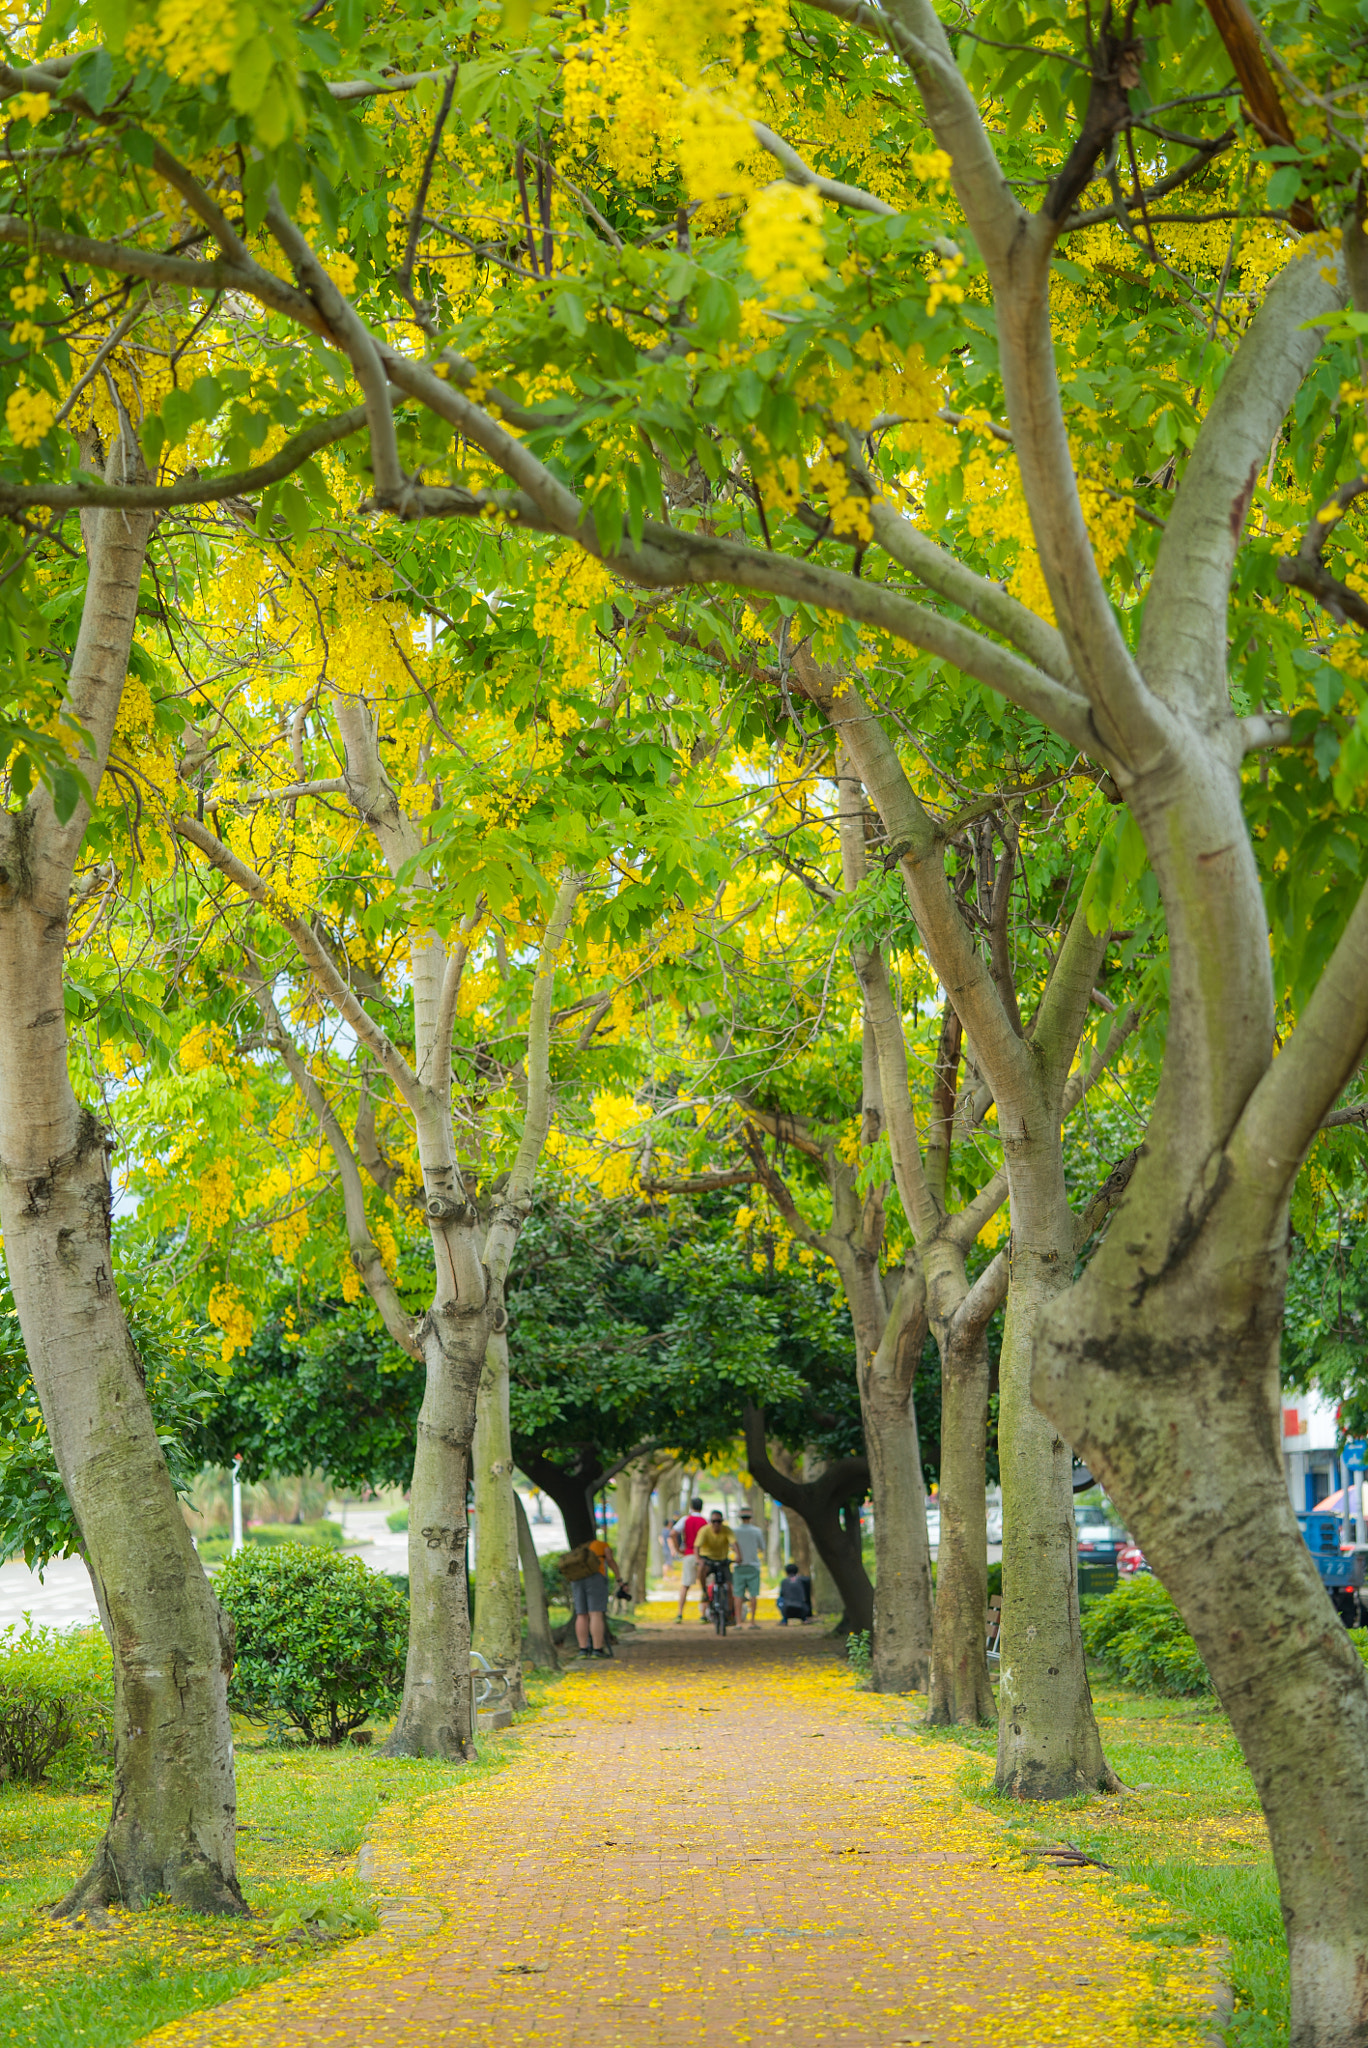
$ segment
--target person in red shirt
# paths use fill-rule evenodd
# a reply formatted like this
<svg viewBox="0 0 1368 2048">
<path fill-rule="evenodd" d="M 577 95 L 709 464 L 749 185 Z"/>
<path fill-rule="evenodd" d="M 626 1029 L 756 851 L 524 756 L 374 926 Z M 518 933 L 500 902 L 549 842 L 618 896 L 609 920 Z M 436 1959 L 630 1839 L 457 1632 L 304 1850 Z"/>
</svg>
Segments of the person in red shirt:
<svg viewBox="0 0 1368 2048">
<path fill-rule="evenodd" d="M 682 1622 L 689 1589 L 699 1581 L 699 1561 L 694 1551 L 698 1535 L 707 1525 L 707 1517 L 702 1513 L 703 1503 L 701 1497 L 694 1497 L 690 1504 L 690 1511 L 674 1524 L 670 1532 L 671 1553 L 683 1561 L 682 1584 L 676 1622 Z M 706 1620 L 706 1613 L 700 1585 L 701 1619 Z"/>
</svg>

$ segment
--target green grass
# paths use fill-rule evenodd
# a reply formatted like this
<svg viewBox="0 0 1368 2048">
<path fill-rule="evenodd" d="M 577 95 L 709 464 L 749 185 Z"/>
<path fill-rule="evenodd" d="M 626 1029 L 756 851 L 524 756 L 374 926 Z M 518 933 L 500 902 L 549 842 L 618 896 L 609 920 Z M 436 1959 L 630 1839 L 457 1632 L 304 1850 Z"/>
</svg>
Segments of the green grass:
<svg viewBox="0 0 1368 2048">
<path fill-rule="evenodd" d="M 955 1744 L 968 1752 L 959 1778 L 962 1795 L 1002 1819 L 1014 1844 L 1023 1851 L 1068 1843 L 1112 1866 L 1121 1879 L 1150 1891 L 1157 1905 L 1153 1923 L 1141 1919 L 1136 1933 L 1174 1947 L 1212 1939 L 1226 1943 L 1236 2007 L 1223 2035 L 1230 2048 L 1282 2048 L 1288 2037 L 1288 1967 L 1271 1852 L 1253 1784 L 1228 1723 L 1213 1701 L 1165 1700 L 1093 1678 L 1097 1717 L 1109 1763 L 1131 1792 L 1026 1808 L 992 1791 L 996 1730 L 914 1730 L 919 1740 Z"/>
<path fill-rule="evenodd" d="M 41 1908 L 58 1900 L 85 1865 L 108 1820 L 108 1785 L 73 1791 L 0 1787 L 0 2044 L 26 2048 L 120 2048 L 182 2014 L 214 2005 L 251 1985 L 284 1974 L 324 1944 L 348 1939 L 375 1927 L 367 1889 L 355 1877 L 355 1856 L 369 1821 L 385 1807 L 414 1813 L 501 1768 L 513 1749 L 495 1737 L 481 1738 L 481 1760 L 473 1766 L 384 1758 L 376 1748 L 327 1750 L 269 1746 L 255 1726 L 238 1723 L 239 1877 L 253 1914 L 249 1920 L 209 1921 L 158 1906 L 142 1913 L 113 1913 L 105 1930 L 53 1921 Z M 527 1685 L 536 1707 L 549 1681 L 531 1674 Z"/>
</svg>

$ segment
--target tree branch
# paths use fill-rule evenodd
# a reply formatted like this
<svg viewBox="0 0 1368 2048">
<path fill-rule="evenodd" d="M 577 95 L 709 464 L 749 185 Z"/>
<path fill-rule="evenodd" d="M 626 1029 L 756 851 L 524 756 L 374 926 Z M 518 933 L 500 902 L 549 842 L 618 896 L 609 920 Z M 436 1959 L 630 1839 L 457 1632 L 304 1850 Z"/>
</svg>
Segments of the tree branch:
<svg viewBox="0 0 1368 2048">
<path fill-rule="evenodd" d="M 110 484 L 94 478 L 87 483 L 55 485 L 0 482 L 0 514 L 11 514 L 35 505 L 63 511 L 104 507 L 162 511 L 185 505 L 205 504 L 250 495 L 292 474 L 315 454 L 355 433 L 367 424 L 364 406 L 347 413 L 312 424 L 283 444 L 272 458 L 248 470 L 187 477 L 167 486 L 140 483 Z"/>
<path fill-rule="evenodd" d="M 1331 575 L 1325 567 L 1323 557 L 1330 536 L 1350 505 L 1368 490 L 1368 476 L 1360 476 L 1341 485 L 1327 502 L 1316 511 L 1306 528 L 1296 557 L 1281 556 L 1276 569 L 1282 583 L 1299 588 L 1314 597 L 1338 624 L 1352 623 L 1368 630 L 1368 599 Z"/>
<path fill-rule="evenodd" d="M 1362 1059 L 1368 1039 L 1368 891 L 1361 892 L 1342 935 L 1294 1029 L 1250 1096 L 1227 1149 L 1241 1173 L 1278 1203 L 1286 1198 L 1313 1137 Z"/>
<path fill-rule="evenodd" d="M 269 884 L 195 819 L 183 813 L 172 820 L 176 833 L 195 847 L 249 900 L 268 912 L 289 934 L 323 994 L 372 1053 L 416 1116 L 431 1113 L 432 1101 L 403 1056 L 374 1021 L 341 976 L 315 929 L 276 898 Z"/>
<path fill-rule="evenodd" d="M 1150 580 L 1139 638 L 1139 663 L 1172 707 L 1212 719 L 1228 720 L 1227 617 L 1230 578 L 1255 486 L 1273 440 L 1322 344 L 1321 332 L 1306 323 L 1344 303 L 1344 289 L 1322 277 L 1325 254 L 1307 246 L 1275 278 L 1244 336 L 1204 418 L 1175 496 Z"/>
<path fill-rule="evenodd" d="M 551 1120 L 552 1106 L 550 1063 L 551 1016 L 557 956 L 565 942 L 577 899 L 587 877 L 581 872 L 568 867 L 563 875 L 541 945 L 529 1008 L 526 1045 L 526 1105 L 518 1149 L 486 1240 L 485 1265 L 500 1284 L 505 1279 L 521 1227 L 530 1205 L 533 1183 Z"/>
<path fill-rule="evenodd" d="M 366 1215 L 365 1198 L 357 1160 L 331 1106 L 283 1024 L 265 976 L 250 947 L 244 946 L 247 965 L 246 978 L 264 1018 L 268 1040 L 278 1050 L 298 1091 L 315 1118 L 333 1154 L 339 1174 L 352 1265 L 365 1284 L 389 1335 L 412 1358 L 422 1357 L 415 1331 L 415 1319 L 404 1309 L 370 1233 Z"/>
</svg>

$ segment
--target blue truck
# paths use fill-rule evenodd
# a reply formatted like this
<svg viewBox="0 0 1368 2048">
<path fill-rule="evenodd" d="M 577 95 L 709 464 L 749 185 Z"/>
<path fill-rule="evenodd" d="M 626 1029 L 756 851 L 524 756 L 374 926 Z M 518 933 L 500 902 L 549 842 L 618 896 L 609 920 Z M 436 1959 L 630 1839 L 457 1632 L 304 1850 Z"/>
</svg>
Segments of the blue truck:
<svg viewBox="0 0 1368 2048">
<path fill-rule="evenodd" d="M 1332 1602 L 1347 1627 L 1362 1626 L 1365 1605 L 1362 1596 L 1365 1574 L 1365 1554 L 1362 1549 L 1344 1550 L 1341 1546 L 1341 1523 L 1338 1514 L 1310 1512 L 1298 1513 L 1297 1522 Z"/>
</svg>

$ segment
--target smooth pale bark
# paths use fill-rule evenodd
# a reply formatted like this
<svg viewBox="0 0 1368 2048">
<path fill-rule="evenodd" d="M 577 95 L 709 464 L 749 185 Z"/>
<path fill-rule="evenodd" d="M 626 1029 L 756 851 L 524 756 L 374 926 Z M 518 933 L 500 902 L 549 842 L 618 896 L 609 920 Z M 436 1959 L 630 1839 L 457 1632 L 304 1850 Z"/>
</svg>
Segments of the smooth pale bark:
<svg viewBox="0 0 1368 2048">
<path fill-rule="evenodd" d="M 769 1578 L 776 1583 L 782 1575 L 784 1567 L 789 1560 L 785 1553 L 785 1534 L 783 1526 L 783 1513 L 776 1503 L 769 1503 L 766 1524 L 766 1566 Z"/>
<path fill-rule="evenodd" d="M 527 1616 L 527 1640 L 528 1658 L 533 1666 L 554 1671 L 558 1666 L 558 1659 L 551 1633 L 544 1583 L 534 1537 L 521 1496 L 514 1488 L 514 1504 L 523 1587 Z"/>
<path fill-rule="evenodd" d="M 926 1690 L 930 1672 L 932 1595 L 929 1545 L 919 1437 L 912 1402 L 913 1381 L 926 1332 L 924 1296 L 906 1276 L 876 1352 L 860 1365 L 860 1390 L 874 1519 L 875 1563 L 872 1690 L 897 1693 Z"/>
<path fill-rule="evenodd" d="M 987 1578 L 986 1467 L 987 1411 L 990 1371 L 986 1338 L 981 1329 L 963 1342 L 949 1341 L 941 1353 L 942 1418 L 939 1492 L 940 1530 L 936 1582 L 936 1609 L 928 1719 L 934 1726 L 991 1724 L 998 1716 L 987 1660 Z"/>
<path fill-rule="evenodd" d="M 425 1392 L 419 1415 L 411 1491 L 408 1540 L 410 1619 L 404 1690 L 400 1713 L 386 1747 L 386 1755 L 467 1758 L 475 1756 L 467 1561 L 467 1498 L 478 1392 L 488 1340 L 486 1314 L 448 1310 L 442 1330 L 430 1313 L 424 1338 Z"/>
<path fill-rule="evenodd" d="M 1080 1636 L 1072 1488 L 1072 1450 L 1031 1400 L 1030 1381 L 1035 1324 L 1041 1311 L 1069 1282 L 1055 1264 L 1014 1246 L 1014 1277 L 1008 1300 L 1000 1367 L 999 1445 L 1004 1503 L 1002 1648 L 999 1675 L 997 1789 L 1020 1798 L 1056 1798 L 1095 1789 L 1109 1780 L 1093 1715 Z M 1023 1644 L 1030 1654 L 1029 1669 L 1021 1671 Z"/>
<path fill-rule="evenodd" d="M 877 1347 L 862 1366 L 862 1404 L 875 1504 L 876 1614 L 871 1679 L 875 1691 L 929 1691 L 931 1719 L 938 1722 L 992 1718 L 993 1705 L 986 1660 L 986 1521 L 983 1422 L 959 1395 L 965 1356 L 978 1346 L 999 1297 L 990 1289 L 969 1313 L 966 1252 L 1007 1193 L 1001 1175 L 959 1212 L 947 1211 L 947 1193 L 962 1035 L 950 1005 L 942 1028 L 925 1156 L 913 1109 L 903 1023 L 880 949 L 857 941 L 850 953 L 863 998 L 866 1118 L 871 1106 L 887 1133 L 897 1187 L 914 1240 L 902 1284 Z M 942 1360 L 942 1515 L 934 1611 L 921 1460 L 911 1393 L 927 1327 L 933 1329 Z M 848 749 L 839 748 L 837 766 L 843 882 L 848 893 L 857 890 L 867 871 L 867 816 L 864 791 Z"/>
<path fill-rule="evenodd" d="M 1273 1059 L 1275 1010 L 1267 921 L 1238 786 L 1243 747 L 1278 743 L 1278 720 L 1236 720 L 1230 699 L 1228 606 L 1232 573 L 1257 479 L 1322 345 L 1316 322 L 1347 296 L 1316 237 L 1304 245 L 1269 289 L 1237 347 L 1184 468 L 1148 587 L 1139 642 L 1132 655 L 1092 557 L 1058 385 L 1049 310 L 1049 258 L 1075 188 L 1029 214 L 1010 188 L 931 0 L 900 0 L 897 12 L 928 122 L 953 159 L 956 189 L 992 284 L 1007 407 L 1037 546 L 1070 665 L 1069 693 L 1083 714 L 1042 712 L 1060 732 L 1069 727 L 1127 797 L 1158 880 L 1167 926 L 1171 1000 L 1162 1081 L 1141 1158 L 1117 1219 L 1075 1289 L 1038 1271 L 1044 1244 L 1034 1241 L 1024 1285 L 1036 1299 L 1034 1397 L 1105 1482 L 1180 1604 L 1243 1746 L 1270 1826 L 1290 1947 L 1292 2048 L 1361 2048 L 1368 2039 L 1368 1683 L 1329 1607 L 1288 1505 L 1279 1452 L 1277 1350 L 1283 1310 L 1287 1201 L 1309 1143 L 1368 1046 L 1368 906 L 1361 896 L 1310 1000 Z M 1085 179 L 1129 112 L 1111 76 L 1114 115 L 1071 153 L 1070 170 Z M 1348 281 L 1368 302 L 1368 243 L 1353 213 L 1344 227 Z"/>
<path fill-rule="evenodd" d="M 833 1575 L 819 1548 L 814 1551 L 811 1581 L 813 1614 L 817 1617 L 834 1621 L 846 1631 L 850 1628 L 846 1605 Z"/>
<path fill-rule="evenodd" d="M 625 1489 L 619 1481 L 618 1496 L 620 1500 L 625 1490 L 625 1513 L 621 1515 L 619 1536 L 613 1547 L 624 1580 L 636 1605 L 646 1599 L 646 1578 L 651 1526 L 651 1505 L 662 1461 L 648 1456 L 634 1462 L 624 1473 Z"/>
<path fill-rule="evenodd" d="M 510 1696 L 516 1705 L 523 1704 L 520 1666 L 522 1627 L 518 1534 L 509 1415 L 509 1370 L 507 1330 L 490 1334 L 477 1401 L 473 1454 L 473 1486 L 476 1523 L 476 1599 L 472 1647 L 509 1678 Z"/>
<path fill-rule="evenodd" d="M 88 1868 L 57 1909 L 65 1914 L 144 1905 L 159 1895 L 195 1912 L 245 1912 L 235 1872 L 235 1792 L 227 1688 L 232 1659 L 232 1634 L 199 1563 L 157 1439 L 140 1365 L 115 1290 L 111 1253 L 110 1136 L 75 1096 L 68 1073 L 63 971 L 70 888 L 90 808 L 85 803 L 63 824 L 42 791 L 19 812 L 0 815 L 0 1228 L 29 1365 L 114 1657 L 114 1793 L 110 1825 Z M 110 510 L 82 518 L 90 572 L 66 701 L 95 743 L 78 763 L 92 788 L 100 785 L 123 688 L 151 519 Z M 109 473 L 125 474 L 117 446 Z"/>
</svg>

